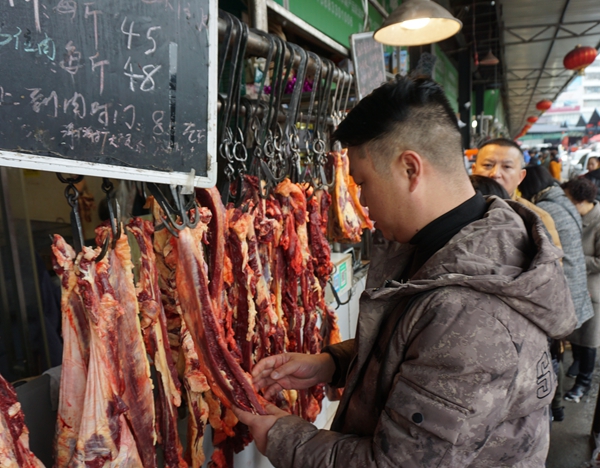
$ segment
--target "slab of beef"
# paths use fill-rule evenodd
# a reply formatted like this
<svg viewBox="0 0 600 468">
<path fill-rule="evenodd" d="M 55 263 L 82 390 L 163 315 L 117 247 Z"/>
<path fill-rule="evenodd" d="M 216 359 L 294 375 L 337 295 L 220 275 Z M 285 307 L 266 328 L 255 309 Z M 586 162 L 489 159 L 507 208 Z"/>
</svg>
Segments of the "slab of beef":
<svg viewBox="0 0 600 468">
<path fill-rule="evenodd" d="M 0 375 L 0 467 L 5 468 L 43 468 L 44 466 L 41 462 L 29 449 L 29 433 L 25 423 L 25 417 L 22 410 L 15 391 L 11 384 L 9 383 Z"/>
<path fill-rule="evenodd" d="M 88 370 L 90 333 L 82 299 L 77 286 L 77 278 L 75 272 L 75 252 L 60 235 L 55 235 L 52 246 L 54 269 L 61 281 L 61 300 L 62 322 L 63 354 L 55 446 L 55 468 L 66 468 L 72 457 L 79 432 L 84 403 Z"/>
<path fill-rule="evenodd" d="M 136 290 L 141 316 L 142 330 L 147 351 L 155 367 L 158 377 L 157 409 L 158 428 L 164 453 L 165 465 L 170 468 L 187 466 L 183 456 L 183 451 L 177 429 L 177 421 L 178 417 L 177 408 L 181 403 L 180 384 L 168 341 L 167 323 L 161 299 L 161 294 L 158 282 L 158 274 L 156 258 L 153 247 L 154 225 L 149 221 L 145 221 L 140 218 L 133 218 L 127 227 L 137 241 L 140 251 L 140 269 L 139 278 Z"/>
<path fill-rule="evenodd" d="M 179 261 L 176 273 L 177 289 L 185 323 L 191 334 L 198 354 L 201 370 L 206 376 L 212 391 L 226 407 L 230 407 L 233 403 L 246 410 L 261 414 L 265 412 L 252 385 L 251 378 L 242 368 L 233 355 L 229 352 L 222 327 L 209 292 L 208 267 L 204 259 L 204 254 L 190 229 L 186 228 L 180 232 L 176 245 Z"/>
<path fill-rule="evenodd" d="M 205 458 L 202 447 L 205 426 L 208 418 L 218 441 L 234 434 L 233 428 L 238 421 L 230 410 L 225 411 L 222 407 L 220 401 L 213 396 L 205 376 L 201 370 L 198 355 L 192 339 L 181 318 L 181 310 L 176 282 L 176 272 L 178 267 L 177 242 L 165 228 L 160 229 L 160 223 L 154 234 L 154 248 L 163 306 L 168 316 L 169 332 L 171 349 L 176 352 L 179 372 L 184 384 L 186 401 L 189 412 L 187 446 L 185 452 L 185 459 L 191 466 L 200 466 Z M 218 251 L 221 244 L 225 247 L 224 224 L 213 222 L 214 217 L 208 208 L 202 208 L 200 212 L 202 221 L 194 231 L 194 240 L 202 251 L 210 238 L 214 240 Z M 219 278 L 223 276 L 223 267 L 219 268 L 218 262 L 223 263 L 224 259 L 212 257 L 211 263 L 216 266 L 208 271 L 215 278 L 211 283 L 211 297 L 218 303 L 219 297 L 223 298 L 223 287 L 216 288 Z M 215 213 L 220 212 L 223 218 L 225 210 L 220 200 L 220 195 L 212 189 L 201 189 L 196 192 L 203 201 L 212 207 Z M 152 203 L 153 212 L 157 220 L 162 219 L 162 213 L 157 203 Z M 221 312 L 221 324 L 226 313 L 221 308 L 215 307 L 217 314 Z M 229 337 L 236 346 L 233 340 L 233 332 Z"/>
<path fill-rule="evenodd" d="M 68 467 L 106 466 L 135 467 L 143 467 L 131 429 L 124 415 L 129 409 L 120 396 L 124 383 L 123 378 L 120 374 L 118 321 L 125 313 L 109 281 L 109 265 L 107 257 L 95 265 L 97 251 L 85 247 L 79 257 L 77 276 L 78 286 L 84 305 L 90 329 L 90 351 L 87 380 L 81 424 L 73 456 Z"/>
<path fill-rule="evenodd" d="M 362 231 L 362 223 L 357 211 L 353 198 L 349 191 L 349 161 L 345 150 L 338 152 L 332 152 L 333 161 L 335 173 L 335 182 L 333 192 L 333 197 L 330 235 L 336 241 L 354 243 L 360 242 Z"/>
<path fill-rule="evenodd" d="M 112 356 L 117 367 L 115 371 L 119 377 L 119 395 L 125 404 L 129 408 L 125 415 L 131 427 L 143 463 L 146 468 L 156 467 L 155 445 L 156 441 L 155 422 L 155 411 L 150 370 L 138 316 L 140 312 L 135 287 L 130 247 L 124 230 L 114 246 L 107 255 L 107 276 L 98 272 L 98 278 L 109 281 L 105 288 L 114 292 L 114 299 L 122 306 L 123 313 L 116 315 L 116 353 Z M 102 245 L 106 237 L 111 235 L 110 226 L 104 225 L 96 229 L 98 245 Z"/>
</svg>

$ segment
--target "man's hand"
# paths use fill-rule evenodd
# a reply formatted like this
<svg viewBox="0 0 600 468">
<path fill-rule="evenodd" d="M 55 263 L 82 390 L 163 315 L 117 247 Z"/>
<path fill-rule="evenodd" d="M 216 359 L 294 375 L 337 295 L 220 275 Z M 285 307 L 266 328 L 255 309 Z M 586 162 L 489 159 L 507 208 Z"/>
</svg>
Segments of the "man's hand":
<svg viewBox="0 0 600 468">
<path fill-rule="evenodd" d="M 255 386 L 260 389 L 264 389 L 265 398 L 270 399 L 283 389 L 306 389 L 320 383 L 329 383 L 335 371 L 335 364 L 330 354 L 326 353 L 311 355 L 299 353 L 286 353 L 268 357 L 258 362 L 254 367 L 252 373 Z"/>
<path fill-rule="evenodd" d="M 268 432 L 278 419 L 289 415 L 290 414 L 278 408 L 275 405 L 269 404 L 265 406 L 265 410 L 270 414 L 266 415 L 255 415 L 236 407 L 232 407 L 233 412 L 240 422 L 247 425 L 254 439 L 259 452 L 265 456 L 268 438 L 267 437 Z"/>
</svg>

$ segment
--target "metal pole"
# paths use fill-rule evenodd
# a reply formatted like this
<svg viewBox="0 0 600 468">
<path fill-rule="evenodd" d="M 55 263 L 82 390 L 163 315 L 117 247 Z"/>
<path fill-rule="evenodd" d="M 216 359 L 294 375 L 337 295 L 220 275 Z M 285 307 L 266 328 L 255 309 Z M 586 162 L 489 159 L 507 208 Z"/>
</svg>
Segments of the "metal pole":
<svg viewBox="0 0 600 468">
<path fill-rule="evenodd" d="M 15 277 L 15 284 L 18 301 L 19 315 L 21 326 L 21 332 L 28 376 L 34 375 L 35 371 L 32 348 L 30 347 L 28 319 L 21 267 L 21 262 L 18 249 L 18 245 L 10 201 L 7 167 L 0 167 L 0 176 L 2 188 L 3 208 L 7 229 L 8 238 L 12 256 L 13 266 Z M 37 281 L 37 278 L 32 278 L 31 281 Z M 45 325 L 42 322 L 41 326 Z"/>
<path fill-rule="evenodd" d="M 250 31 L 247 44 L 246 51 L 246 56 L 262 57 L 266 57 L 269 50 L 269 43 L 266 39 Z M 219 17 L 219 41 L 225 40 L 226 26 L 226 22 Z M 327 63 L 322 63 L 322 77 L 324 77 L 331 72 Z M 315 70 L 315 62 L 309 58 L 308 63 L 308 72 Z M 333 81 L 336 81 L 339 74 L 338 69 L 334 67 L 333 74 Z M 297 67 L 300 61 L 300 57 L 296 56 L 294 64 L 294 67 Z M 286 62 L 289 58 L 289 52 L 286 50 Z M 350 76 L 346 81 L 350 81 L 354 78 Z"/>
<path fill-rule="evenodd" d="M 369 2 L 381 16 L 385 19 L 389 16 L 389 14 L 383 6 L 376 0 L 369 0 Z"/>
<path fill-rule="evenodd" d="M 268 32 L 268 17 L 267 4 L 266 0 L 250 0 L 248 4 L 252 27 L 261 31 Z"/>
</svg>

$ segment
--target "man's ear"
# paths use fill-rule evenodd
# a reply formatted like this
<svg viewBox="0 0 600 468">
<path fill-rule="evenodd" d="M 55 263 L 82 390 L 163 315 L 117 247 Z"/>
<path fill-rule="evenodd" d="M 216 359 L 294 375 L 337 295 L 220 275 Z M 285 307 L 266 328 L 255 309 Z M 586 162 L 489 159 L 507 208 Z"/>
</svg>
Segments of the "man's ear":
<svg viewBox="0 0 600 468">
<path fill-rule="evenodd" d="M 523 181 L 526 175 L 526 171 L 523 167 L 520 172 L 520 175 L 519 184 Z"/>
<path fill-rule="evenodd" d="M 401 167 L 402 174 L 405 175 L 409 185 L 409 191 L 414 191 L 423 175 L 423 158 L 417 153 L 410 150 L 405 151 L 399 156 L 398 161 Z"/>
</svg>

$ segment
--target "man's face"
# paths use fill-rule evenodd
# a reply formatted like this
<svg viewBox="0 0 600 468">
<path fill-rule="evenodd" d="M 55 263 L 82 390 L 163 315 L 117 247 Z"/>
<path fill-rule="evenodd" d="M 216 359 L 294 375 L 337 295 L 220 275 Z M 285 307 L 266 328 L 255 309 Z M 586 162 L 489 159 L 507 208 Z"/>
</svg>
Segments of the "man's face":
<svg viewBox="0 0 600 468">
<path fill-rule="evenodd" d="M 595 158 L 590 158 L 587 163 L 587 169 L 588 171 L 592 171 L 598 169 L 599 165 L 600 165 L 597 159 Z"/>
<path fill-rule="evenodd" d="M 510 195 L 512 195 L 525 176 L 526 172 L 521 166 L 521 154 L 516 148 L 493 145 L 486 145 L 479 152 L 475 163 L 472 168 L 473 174 L 489 177 L 493 179 L 505 188 Z"/>
<path fill-rule="evenodd" d="M 395 174 L 391 164 L 388 170 L 384 171 L 382 167 L 388 165 L 387 161 L 383 161 L 375 168 L 372 157 L 387 157 L 383 155 L 372 155 L 365 145 L 360 147 L 350 147 L 348 153 L 350 164 L 350 173 L 355 181 L 361 188 L 360 203 L 369 208 L 369 216 L 374 223 L 376 228 L 380 230 L 386 239 L 407 242 L 410 238 L 406 239 L 398 233 L 398 227 L 402 230 L 407 209 L 407 204 L 403 196 L 403 182 L 398 180 L 397 174 Z"/>
</svg>

